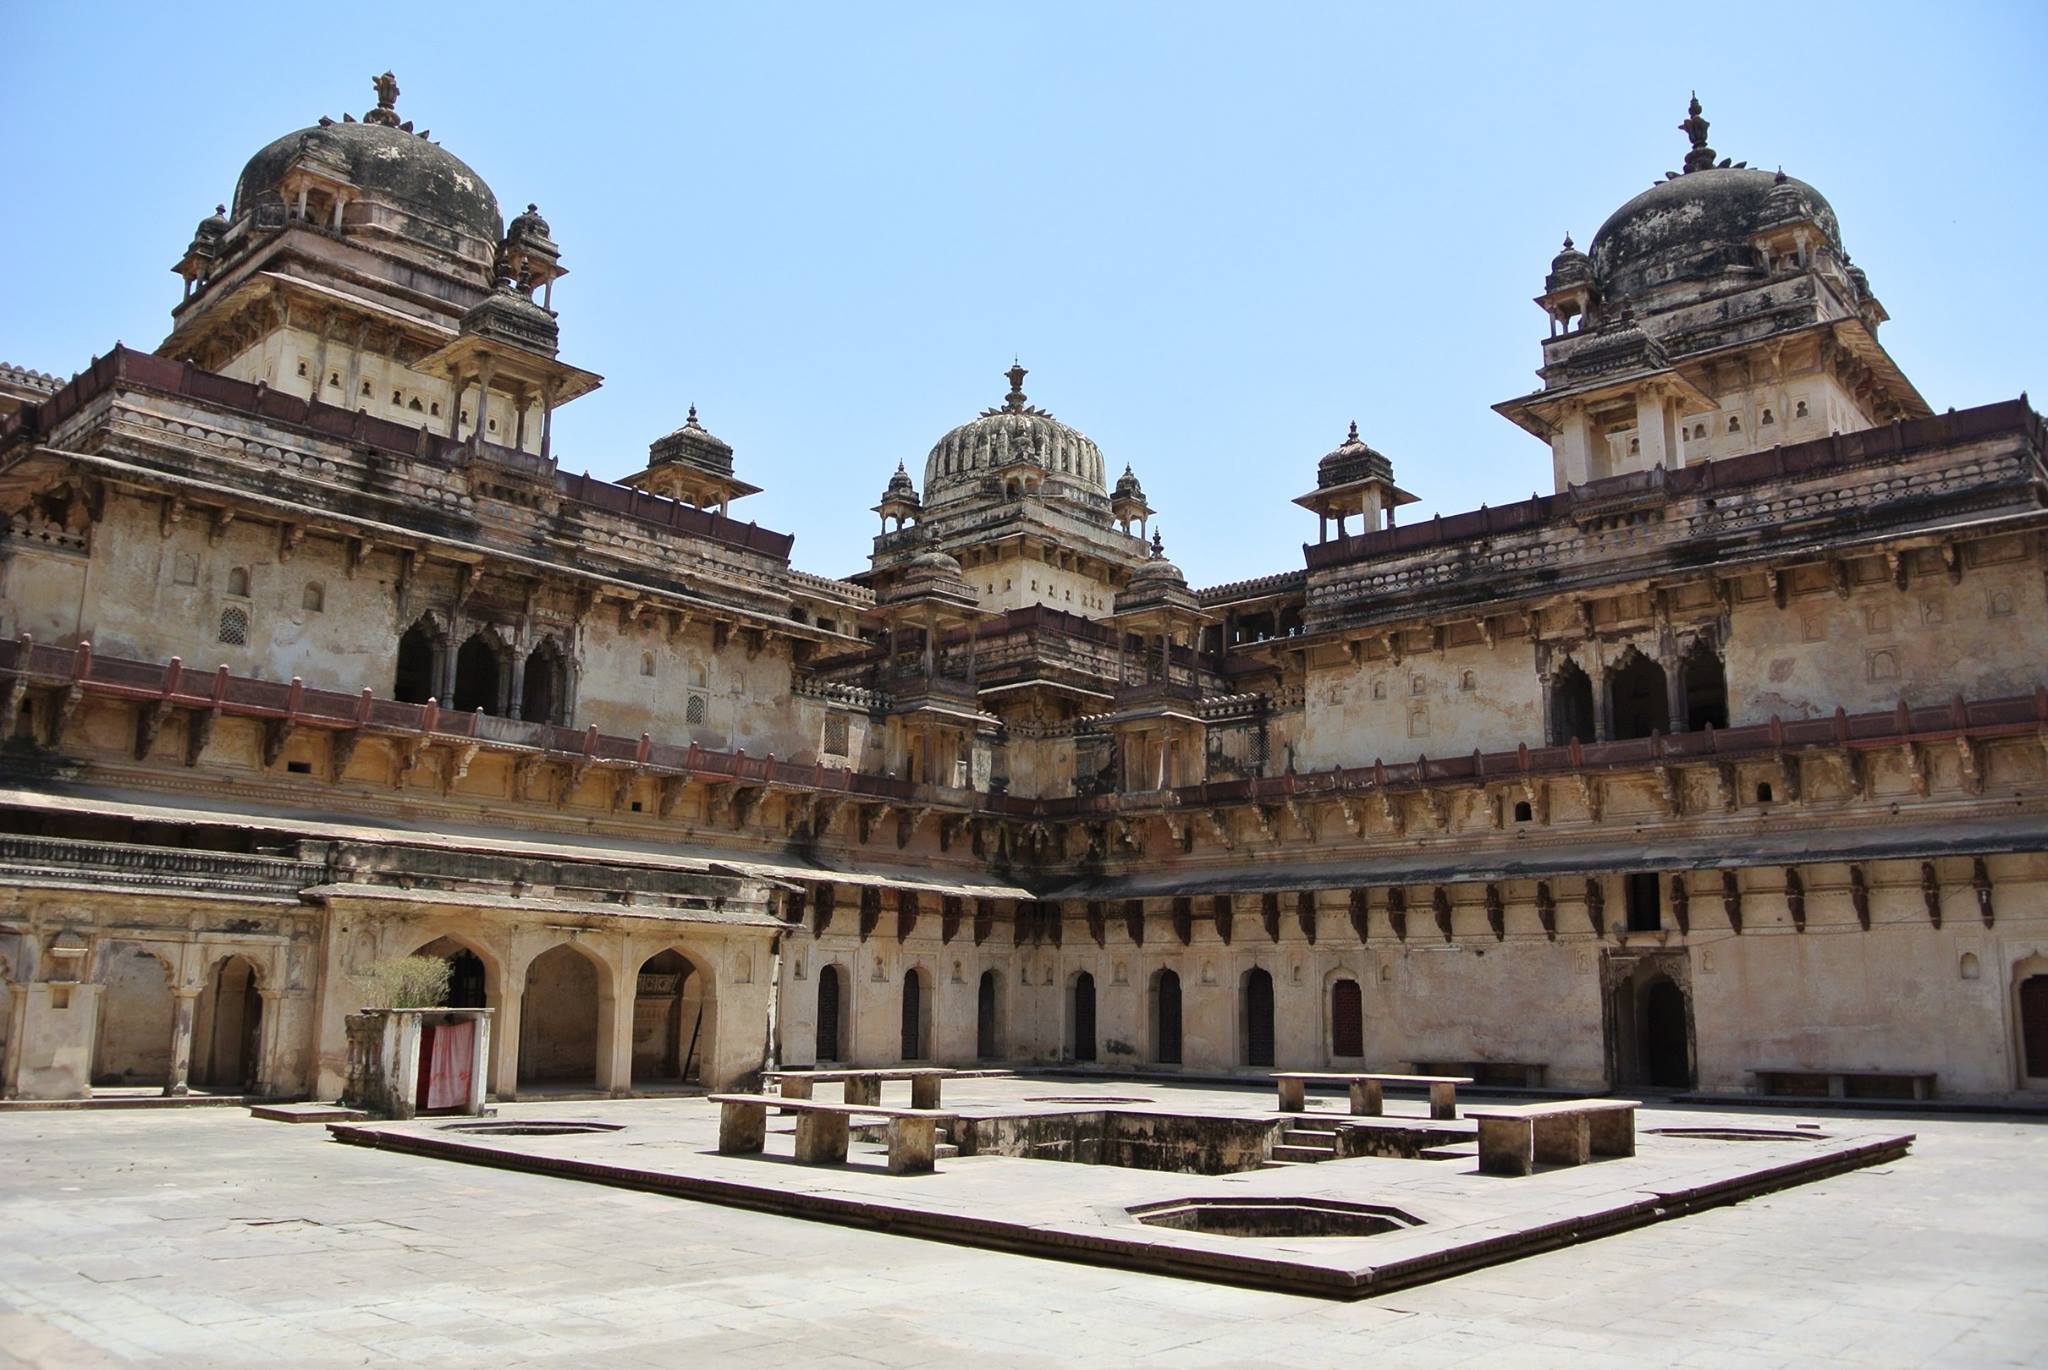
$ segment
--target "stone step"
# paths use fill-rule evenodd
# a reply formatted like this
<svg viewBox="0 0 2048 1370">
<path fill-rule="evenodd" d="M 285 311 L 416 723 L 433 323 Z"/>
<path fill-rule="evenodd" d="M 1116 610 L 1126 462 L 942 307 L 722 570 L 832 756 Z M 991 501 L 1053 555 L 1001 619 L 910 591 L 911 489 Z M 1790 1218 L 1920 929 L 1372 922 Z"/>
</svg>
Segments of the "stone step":
<svg viewBox="0 0 2048 1370">
<path fill-rule="evenodd" d="M 1289 1127 L 1283 1131 L 1282 1140 L 1285 1144 L 1300 1146 L 1314 1146 L 1334 1150 L 1338 1133 L 1331 1131 Z"/>
<path fill-rule="evenodd" d="M 934 1145 L 934 1160 L 940 1160 L 956 1158 L 960 1155 L 958 1146 L 946 1143 L 940 1143 Z"/>
<path fill-rule="evenodd" d="M 1478 1154 L 1478 1145 L 1475 1141 L 1467 1143 L 1454 1143 L 1421 1149 L 1417 1154 L 1420 1159 L 1441 1160 L 1474 1159 Z"/>
<path fill-rule="evenodd" d="M 331 1103 L 306 1102 L 308 1103 L 262 1104 L 251 1106 L 250 1113 L 254 1118 L 291 1123 L 352 1122 L 366 1120 L 369 1115 L 364 1111 Z"/>
<path fill-rule="evenodd" d="M 1334 1153 L 1327 1149 L 1276 1144 L 1273 1149 L 1272 1154 L 1273 1159 L 1301 1163 L 1312 1163 L 1334 1159 Z"/>
</svg>

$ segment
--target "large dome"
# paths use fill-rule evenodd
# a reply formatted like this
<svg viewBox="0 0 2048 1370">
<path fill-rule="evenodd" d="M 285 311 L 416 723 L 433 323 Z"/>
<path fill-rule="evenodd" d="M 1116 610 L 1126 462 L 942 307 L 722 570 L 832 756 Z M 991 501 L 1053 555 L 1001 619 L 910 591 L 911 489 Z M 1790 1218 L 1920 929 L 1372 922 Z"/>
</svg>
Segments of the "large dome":
<svg viewBox="0 0 2048 1370">
<path fill-rule="evenodd" d="M 929 452 L 924 479 L 924 503 L 929 506 L 969 494 L 996 469 L 1023 463 L 1043 469 L 1052 485 L 1064 485 L 1072 492 L 1106 501 L 1103 458 L 1097 445 L 1086 436 L 1027 403 L 1020 386 L 1026 371 L 1020 366 L 1010 370 L 1011 389 L 1003 407 L 991 409 L 946 433 Z"/>
<path fill-rule="evenodd" d="M 261 149 L 246 163 L 236 187 L 232 214 L 237 219 L 267 201 L 280 202 L 276 188 L 290 165 L 301 157 L 331 165 L 364 191 L 398 205 L 431 237 L 433 229 L 453 229 L 495 247 L 503 233 L 499 205 L 489 185 L 467 164 L 423 136 L 393 124 L 367 121 L 323 124 L 286 134 Z"/>
<path fill-rule="evenodd" d="M 1781 221 L 1785 202 L 1795 194 L 1833 247 L 1840 249 L 1839 228 L 1832 208 L 1814 187 L 1787 176 L 1782 182 L 1772 172 L 1744 167 L 1717 167 L 1683 174 L 1664 181 L 1629 201 L 1608 218 L 1594 237 L 1589 254 L 1605 302 L 1612 306 L 1669 284 L 1704 280 L 1753 263 L 1750 235 L 1765 224 Z"/>
</svg>

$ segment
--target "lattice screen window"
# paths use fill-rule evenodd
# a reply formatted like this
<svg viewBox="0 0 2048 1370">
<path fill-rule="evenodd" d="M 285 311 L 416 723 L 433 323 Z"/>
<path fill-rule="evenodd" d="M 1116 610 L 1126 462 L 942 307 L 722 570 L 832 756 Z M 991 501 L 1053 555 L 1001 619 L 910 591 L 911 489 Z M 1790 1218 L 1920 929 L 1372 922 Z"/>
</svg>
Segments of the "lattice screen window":
<svg viewBox="0 0 2048 1370">
<path fill-rule="evenodd" d="M 249 631 L 249 617 L 246 611 L 238 607 L 229 607 L 222 611 L 219 622 L 218 639 L 220 643 L 239 646 L 247 644 Z"/>
<path fill-rule="evenodd" d="M 847 717 L 842 714 L 829 714 L 824 721 L 823 748 L 825 754 L 843 758 L 848 754 L 850 729 Z"/>
<path fill-rule="evenodd" d="M 685 721 L 687 725 L 698 726 L 706 722 L 708 710 L 708 702 L 705 695 L 692 693 L 687 696 L 686 704 Z"/>
</svg>

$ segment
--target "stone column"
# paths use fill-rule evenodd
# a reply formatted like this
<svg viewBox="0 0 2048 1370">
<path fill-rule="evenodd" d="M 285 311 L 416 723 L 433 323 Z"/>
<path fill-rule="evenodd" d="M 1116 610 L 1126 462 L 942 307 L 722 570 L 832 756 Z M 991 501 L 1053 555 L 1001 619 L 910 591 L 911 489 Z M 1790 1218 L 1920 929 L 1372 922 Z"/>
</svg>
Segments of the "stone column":
<svg viewBox="0 0 2048 1370">
<path fill-rule="evenodd" d="M 279 1083 L 284 1074 L 283 1063 L 277 1060 L 283 1038 L 283 1008 L 287 994 L 283 989 L 258 987 L 258 993 L 261 1005 L 261 1023 L 254 1086 L 254 1092 L 263 1097 L 280 1093 Z"/>
<path fill-rule="evenodd" d="M 1653 382 L 1642 387 L 1637 394 L 1636 411 L 1639 446 L 1640 468 L 1646 470 L 1659 465 L 1673 466 L 1670 406 L 1666 399 L 1663 386 Z"/>
<path fill-rule="evenodd" d="M 508 969 L 499 995 L 497 1021 L 495 1025 L 496 1057 L 492 1064 L 492 1096 L 504 1100 L 514 1100 L 517 1096 L 524 984 L 524 970 L 514 973 Z"/>
<path fill-rule="evenodd" d="M 447 436 L 451 438 L 458 438 L 461 418 L 463 397 L 467 387 L 467 380 L 458 370 L 453 377 L 453 388 Z"/>
<path fill-rule="evenodd" d="M 599 1088 L 614 1097 L 622 1097 L 631 1091 L 634 1009 L 637 985 L 637 966 L 624 963 L 633 959 L 621 948 L 621 964 L 614 973 L 610 993 L 600 995 L 598 1022 L 599 1054 L 597 1083 Z"/>
<path fill-rule="evenodd" d="M 1593 439 L 1589 418 L 1583 407 L 1575 405 L 1565 417 L 1554 439 L 1557 488 L 1561 491 L 1567 484 L 1584 482 L 1591 477 Z"/>
<path fill-rule="evenodd" d="M 1667 709 L 1670 733 L 1686 732 L 1686 701 L 1682 675 L 1683 657 L 1660 658 L 1659 663 L 1665 671 L 1667 692 Z"/>
<path fill-rule="evenodd" d="M 520 651 L 524 638 L 512 648 L 509 691 L 504 712 L 505 717 L 516 720 L 523 719 L 522 708 L 528 654 Z"/>
<path fill-rule="evenodd" d="M 1594 710 L 1595 742 L 1605 742 L 1611 735 L 1613 728 L 1613 718 L 1610 671 L 1604 663 L 1598 666 L 1592 676 L 1594 699 Z"/>
<path fill-rule="evenodd" d="M 168 1078 L 162 1091 L 165 1096 L 183 1096 L 189 1093 L 189 1085 L 195 1005 L 200 989 L 188 987 L 177 987 L 174 992 L 176 997 Z"/>
</svg>

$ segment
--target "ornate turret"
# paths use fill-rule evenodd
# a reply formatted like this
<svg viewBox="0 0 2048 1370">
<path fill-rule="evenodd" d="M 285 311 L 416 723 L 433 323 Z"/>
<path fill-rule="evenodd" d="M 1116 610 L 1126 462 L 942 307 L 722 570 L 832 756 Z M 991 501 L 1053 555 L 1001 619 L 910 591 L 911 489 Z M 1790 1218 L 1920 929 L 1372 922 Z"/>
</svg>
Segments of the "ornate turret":
<svg viewBox="0 0 2048 1370">
<path fill-rule="evenodd" d="M 890 531 L 890 521 L 894 519 L 897 530 L 916 521 L 922 516 L 922 503 L 904 465 L 900 461 L 897 469 L 888 482 L 880 501 L 873 509 L 881 518 L 884 532 Z"/>
<path fill-rule="evenodd" d="M 702 427 L 695 404 L 690 405 L 684 424 L 649 445 L 649 467 L 622 479 L 619 483 L 697 507 L 725 513 L 731 500 L 758 492 L 760 488 L 735 478 L 732 447 Z"/>
<path fill-rule="evenodd" d="M 1111 515 L 1125 534 L 1131 535 L 1133 523 L 1138 524 L 1138 536 L 1142 537 L 1151 515 L 1155 512 L 1149 505 L 1141 484 L 1129 465 L 1117 481 L 1111 495 Z"/>
<path fill-rule="evenodd" d="M 1331 520 L 1335 520 L 1338 538 L 1351 535 L 1345 521 L 1354 514 L 1362 516 L 1362 533 L 1392 526 L 1392 510 L 1417 498 L 1394 484 L 1391 461 L 1361 439 L 1356 421 L 1351 422 L 1345 441 L 1319 460 L 1317 489 L 1293 501 L 1319 514 L 1319 541 L 1329 541 Z"/>
<path fill-rule="evenodd" d="M 552 282 L 569 273 L 560 264 L 560 248 L 552 238 L 548 222 L 538 214 L 537 204 L 529 203 L 524 212 L 513 219 L 498 249 L 497 258 L 499 273 L 515 282 L 520 289 L 530 294 L 535 289 L 542 290 L 542 305 L 550 307 Z"/>
<path fill-rule="evenodd" d="M 465 336 L 479 336 L 551 358 L 557 354 L 559 345 L 559 326 L 553 314 L 516 289 L 510 279 L 501 277 L 495 290 L 463 315 L 458 331 Z"/>
</svg>

